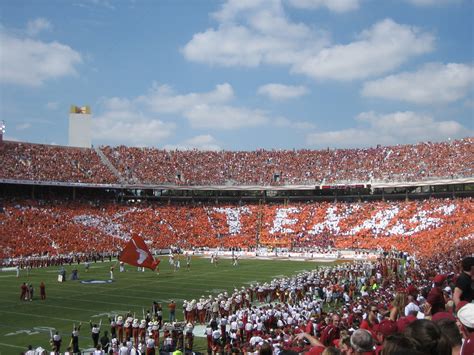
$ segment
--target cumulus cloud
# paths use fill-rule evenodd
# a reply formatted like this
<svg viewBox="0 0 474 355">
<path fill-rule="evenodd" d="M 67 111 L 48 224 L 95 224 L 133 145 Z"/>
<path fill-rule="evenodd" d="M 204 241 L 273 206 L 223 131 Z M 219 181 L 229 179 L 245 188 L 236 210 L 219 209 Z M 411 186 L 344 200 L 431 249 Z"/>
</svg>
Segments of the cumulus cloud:
<svg viewBox="0 0 474 355">
<path fill-rule="evenodd" d="M 256 67 L 262 64 L 274 64 L 291 65 L 304 57 L 318 52 L 322 48 L 330 42 L 327 32 L 316 30 L 302 23 L 296 23 L 289 21 L 280 0 L 268 1 L 257 0 L 253 1 L 229 0 L 213 16 L 219 23 L 217 28 L 211 28 L 199 33 L 194 34 L 193 38 L 182 48 L 182 52 L 188 60 L 214 65 Z"/>
<path fill-rule="evenodd" d="M 167 138 L 171 136 L 176 127 L 174 123 L 165 122 L 151 115 L 133 111 L 109 110 L 94 118 L 93 123 L 93 130 L 92 132 L 93 138 L 111 144 L 127 144 L 135 146 L 155 146 L 161 143 Z"/>
<path fill-rule="evenodd" d="M 275 126 L 281 128 L 291 128 L 301 130 L 306 130 L 313 129 L 317 126 L 316 125 L 310 122 L 306 121 L 292 121 L 284 117 L 277 117 L 274 121 Z"/>
<path fill-rule="evenodd" d="M 101 99 L 100 103 L 103 112 L 94 119 L 94 139 L 123 144 L 140 145 L 157 145 L 164 142 L 174 134 L 176 127 L 175 123 L 166 121 L 163 116 L 173 119 L 184 117 L 192 128 L 202 129 L 223 130 L 237 129 L 245 127 L 254 127 L 268 123 L 270 119 L 267 112 L 261 110 L 230 105 L 230 101 L 235 97 L 231 84 L 218 84 L 213 90 L 207 92 L 177 93 L 171 86 L 154 84 L 146 94 L 133 98 L 114 97 Z M 187 147 L 211 150 L 221 149 L 210 135 L 200 135 L 176 145 L 169 145 L 170 149 Z"/>
<path fill-rule="evenodd" d="M 30 127 L 31 129 L 31 123 L 25 122 L 23 123 L 17 124 L 16 126 L 16 130 L 20 131 L 29 129 Z"/>
<path fill-rule="evenodd" d="M 55 101 L 50 101 L 52 102 L 48 102 L 45 106 L 48 110 L 57 110 L 59 106 L 59 103 Z"/>
<path fill-rule="evenodd" d="M 325 79 L 346 80 L 361 79 L 385 73 L 398 67 L 412 57 L 429 52 L 434 48 L 434 38 L 431 34 L 422 32 L 415 27 L 399 24 L 390 19 L 385 19 L 375 24 L 371 28 L 360 33 L 356 41 L 343 45 L 336 45 L 323 49 L 318 55 L 307 58 L 300 63 L 294 65 L 293 71 L 305 74 L 316 79 Z"/>
<path fill-rule="evenodd" d="M 311 9 L 326 8 L 330 11 L 338 13 L 342 13 L 359 9 L 360 4 L 360 0 L 289 0 L 289 4 L 297 8 L 306 9 Z"/>
<path fill-rule="evenodd" d="M 146 104 L 154 113 L 171 114 L 177 114 L 185 117 L 193 128 L 220 129 L 225 130 L 259 126 L 269 121 L 267 115 L 264 111 L 229 105 L 234 98 L 234 92 L 232 86 L 227 83 L 216 85 L 214 90 L 208 92 L 183 94 L 177 93 L 168 85 L 160 85 L 154 84 L 153 88 L 145 95 L 136 99 L 136 102 Z"/>
<path fill-rule="evenodd" d="M 0 82 L 4 83 L 28 86 L 40 86 L 47 80 L 66 76 L 77 75 L 76 66 L 83 62 L 81 54 L 70 47 L 64 44 L 57 42 L 44 42 L 29 38 L 22 38 L 8 33 L 0 28 L 0 41 L 2 45 L 2 59 L 0 62 Z"/>
<path fill-rule="evenodd" d="M 8 133 L 2 138 L 6 141 L 21 142 L 25 140 L 23 139 L 21 139 L 17 137 L 13 136 L 9 136 Z"/>
<path fill-rule="evenodd" d="M 171 150 L 188 150 L 195 149 L 205 151 L 218 151 L 222 149 L 217 143 L 214 137 L 208 133 L 204 135 L 199 135 L 186 140 L 176 145 L 165 145 L 164 149 Z"/>
<path fill-rule="evenodd" d="M 461 99 L 467 95 L 473 89 L 474 79 L 474 67 L 470 65 L 451 63 L 445 65 L 440 63 L 433 63 L 423 66 L 419 71 L 401 73 L 365 83 L 362 90 L 363 96 L 405 101 L 418 104 L 450 103 Z"/>
<path fill-rule="evenodd" d="M 36 18 L 36 19 L 28 21 L 27 25 L 26 32 L 29 36 L 35 36 L 39 34 L 41 32 L 46 30 L 50 30 L 52 29 L 52 25 L 47 19 L 43 18 Z"/>
<path fill-rule="evenodd" d="M 246 127 L 256 127 L 267 123 L 270 121 L 267 113 L 261 110 L 230 106 L 228 105 L 216 105 L 200 104 L 185 112 L 184 114 L 193 128 L 217 129 L 226 130 L 236 129 Z"/>
<path fill-rule="evenodd" d="M 106 8 L 110 10 L 115 10 L 115 7 L 110 0 L 83 0 L 81 1 L 77 1 L 72 4 L 75 6 L 81 7 L 85 8 L 94 9 L 97 7 L 99 8 L 101 7 Z"/>
<path fill-rule="evenodd" d="M 457 3 L 459 3 L 463 0 L 404 0 L 416 6 L 422 6 L 426 7 L 431 6 L 436 6 L 447 5 Z"/>
<path fill-rule="evenodd" d="M 380 21 L 360 33 L 353 42 L 345 44 L 331 44 L 330 37 L 326 31 L 318 30 L 305 24 L 291 21 L 286 14 L 281 1 L 252 1 L 228 0 L 212 17 L 218 21 L 217 27 L 194 34 L 192 38 L 182 49 L 183 55 L 190 61 L 230 67 L 234 66 L 255 67 L 262 65 L 284 65 L 289 67 L 292 72 L 302 74 L 317 79 L 350 80 L 367 78 L 393 70 L 413 57 L 432 51 L 434 47 L 434 36 L 415 27 L 399 24 L 390 19 Z M 306 8 L 322 6 L 332 6 L 340 11 L 347 11 L 360 3 L 356 1 L 293 0 L 292 5 Z"/>
<path fill-rule="evenodd" d="M 474 100 L 472 99 L 467 99 L 466 101 L 465 99 L 464 106 L 470 108 L 474 108 Z"/>
<path fill-rule="evenodd" d="M 310 91 L 304 86 L 294 86 L 274 83 L 270 83 L 259 87 L 257 91 L 258 94 L 266 96 L 271 99 L 277 101 L 282 100 L 286 100 L 300 97 L 307 94 Z"/>
<path fill-rule="evenodd" d="M 234 98 L 234 94 L 232 86 L 227 83 L 216 85 L 215 89 L 209 92 L 199 93 L 177 94 L 169 85 L 159 85 L 155 83 L 150 91 L 144 96 L 139 97 L 137 100 L 145 103 L 155 112 L 160 113 L 181 113 L 203 103 L 208 104 L 219 104 L 227 102 Z"/>
<path fill-rule="evenodd" d="M 133 110 L 134 108 L 134 100 L 131 100 L 127 98 L 113 97 L 109 98 L 103 98 L 101 99 L 101 103 L 106 111 L 124 111 Z"/>
<path fill-rule="evenodd" d="M 474 132 L 456 121 L 451 120 L 441 121 L 437 121 L 431 116 L 410 111 L 381 114 L 370 111 L 361 113 L 356 117 L 357 127 L 337 131 L 319 132 L 311 133 L 307 135 L 306 140 L 308 145 L 316 147 L 361 147 L 374 146 L 378 144 L 387 145 L 415 143 L 421 141 L 436 141 L 445 140 L 448 138 L 458 138 L 472 135 Z"/>
</svg>

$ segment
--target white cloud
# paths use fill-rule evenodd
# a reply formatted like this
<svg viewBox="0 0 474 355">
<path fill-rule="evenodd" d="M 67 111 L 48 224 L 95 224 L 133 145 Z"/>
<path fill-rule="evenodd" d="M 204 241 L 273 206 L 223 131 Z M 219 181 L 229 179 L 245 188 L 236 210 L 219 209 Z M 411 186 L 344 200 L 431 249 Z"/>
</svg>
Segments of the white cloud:
<svg viewBox="0 0 474 355">
<path fill-rule="evenodd" d="M 232 86 L 227 83 L 216 85 L 214 90 L 208 92 L 181 94 L 175 92 L 172 88 L 167 85 L 154 85 L 152 89 L 145 95 L 137 98 L 136 103 L 144 104 L 152 111 L 156 113 L 171 114 L 176 114 L 181 115 L 187 119 L 193 128 L 230 129 L 236 129 L 244 127 L 253 127 L 267 123 L 269 120 L 267 116 L 263 111 L 250 109 L 243 107 L 238 107 L 227 104 L 234 99 L 234 92 Z"/>
<path fill-rule="evenodd" d="M 227 102 L 233 99 L 234 95 L 231 84 L 225 83 L 216 86 L 215 90 L 209 92 L 203 93 L 176 94 L 170 86 L 166 85 L 159 85 L 155 84 L 147 95 L 139 97 L 137 100 L 146 103 L 154 112 L 161 113 L 181 113 L 199 104 L 218 104 Z"/>
<path fill-rule="evenodd" d="M 225 130 L 259 126 L 269 122 L 268 114 L 264 111 L 234 106 L 227 104 L 235 97 L 231 84 L 224 83 L 216 86 L 214 90 L 207 92 L 196 92 L 184 94 L 176 93 L 170 86 L 154 84 L 146 94 L 133 98 L 124 98 L 118 97 L 102 98 L 98 101 L 103 111 L 94 120 L 93 139 L 121 144 L 145 146 L 155 146 L 164 142 L 174 134 L 177 127 L 175 123 L 165 121 L 160 115 L 170 116 L 174 119 L 186 118 L 192 128 L 220 130 Z M 167 145 L 170 149 L 179 148 L 196 148 L 208 150 L 216 150 L 221 149 L 211 135 L 200 135 L 176 145 Z"/>
<path fill-rule="evenodd" d="M 296 86 L 286 85 L 274 83 L 270 83 L 259 87 L 257 91 L 258 94 L 266 96 L 273 100 L 284 100 L 296 98 L 305 95 L 309 92 L 307 88 L 303 86 Z"/>
<path fill-rule="evenodd" d="M 315 79 L 354 80 L 375 76 L 393 70 L 413 57 L 432 51 L 434 46 L 434 36 L 415 27 L 396 23 L 389 18 L 375 23 L 372 27 L 361 32 L 354 41 L 347 44 L 331 44 L 328 33 L 302 23 L 293 22 L 287 16 L 280 0 L 267 1 L 229 0 L 213 16 L 218 22 L 217 27 L 194 34 L 192 39 L 181 49 L 185 58 L 191 61 L 227 67 L 237 66 L 252 67 L 263 65 L 286 65 L 295 73 L 303 74 Z M 347 11 L 355 6 L 358 1 L 341 1 L 306 0 L 295 1 L 293 5 L 308 6 L 333 6 L 341 11 Z"/>
<path fill-rule="evenodd" d="M 417 6 L 439 6 L 459 3 L 463 0 L 404 0 L 407 1 L 407 2 Z"/>
<path fill-rule="evenodd" d="M 328 36 L 326 32 L 316 30 L 302 23 L 296 23 L 289 21 L 280 0 L 269 1 L 229 0 L 222 6 L 221 10 L 212 15 L 219 23 L 216 29 L 210 28 L 203 32 L 197 33 L 192 38 L 182 49 L 184 56 L 191 61 L 206 63 L 213 65 L 254 67 L 264 64 L 290 65 L 309 55 L 316 53 L 322 48 L 329 43 Z"/>
<path fill-rule="evenodd" d="M 362 95 L 370 97 L 375 97 L 394 100 L 398 100 L 421 104 L 450 103 L 461 99 L 473 90 L 474 78 L 474 67 L 470 65 L 451 63 L 445 65 L 438 63 L 432 63 L 424 66 L 418 71 L 414 72 L 406 72 L 389 76 L 384 78 L 365 83 L 362 90 Z"/>
<path fill-rule="evenodd" d="M 146 115 L 139 112 L 115 110 L 109 110 L 94 118 L 93 123 L 93 138 L 102 141 L 109 143 L 122 144 L 127 144 L 135 146 L 155 146 L 163 142 L 166 138 L 170 137 L 175 129 L 175 124 L 165 122 L 150 115 Z"/>
<path fill-rule="evenodd" d="M 77 1 L 72 4 L 76 6 L 84 8 L 88 8 L 93 9 L 97 7 L 102 7 L 107 8 L 111 10 L 115 10 L 115 7 L 110 1 L 106 0 L 84 0 L 80 1 Z"/>
<path fill-rule="evenodd" d="M 194 128 L 218 129 L 227 130 L 236 129 L 246 127 L 253 127 L 265 124 L 269 122 L 269 119 L 265 111 L 222 105 L 217 105 L 199 104 L 184 113 L 190 124 Z"/>
<path fill-rule="evenodd" d="M 305 9 L 317 9 L 323 7 L 327 8 L 328 10 L 333 12 L 340 13 L 356 10 L 360 7 L 360 0 L 289 0 L 290 5 L 298 8 Z"/>
<path fill-rule="evenodd" d="M 113 97 L 111 98 L 103 98 L 100 100 L 103 105 L 105 110 L 110 111 L 123 111 L 132 110 L 133 108 L 133 102 L 130 100 L 126 98 Z"/>
<path fill-rule="evenodd" d="M 279 117 L 274 120 L 274 122 L 275 126 L 281 128 L 290 128 L 302 130 L 307 130 L 316 128 L 316 125 L 310 122 L 304 121 L 292 121 L 284 117 Z"/>
<path fill-rule="evenodd" d="M 16 130 L 20 131 L 25 130 L 31 128 L 31 124 L 26 122 L 25 123 L 17 124 L 16 126 Z"/>
<path fill-rule="evenodd" d="M 412 57 L 429 52 L 434 48 L 434 37 L 430 34 L 421 32 L 418 28 L 399 24 L 390 19 L 386 19 L 377 23 L 360 34 L 358 40 L 345 45 L 337 45 L 323 49 L 318 55 L 307 58 L 303 61 L 294 65 L 293 71 L 305 74 L 316 79 L 324 79 L 347 80 L 360 79 L 382 74 L 398 67 Z"/>
<path fill-rule="evenodd" d="M 58 78 L 77 74 L 76 66 L 82 62 L 81 54 L 68 46 L 57 42 L 52 42 L 48 43 L 27 38 L 21 38 L 11 35 L 0 29 L 0 40 L 2 48 L 2 59 L 0 62 L 0 82 L 4 83 L 29 86 L 41 86 L 46 80 Z"/>
<path fill-rule="evenodd" d="M 43 18 L 36 18 L 36 19 L 28 21 L 26 31 L 27 35 L 31 36 L 35 36 L 39 34 L 41 32 L 46 30 L 50 30 L 52 29 L 52 25 L 51 24 L 47 19 Z"/>
<path fill-rule="evenodd" d="M 48 109 L 51 110 L 57 110 L 59 108 L 59 104 L 58 102 L 52 101 L 53 102 L 49 102 L 44 106 Z"/>
<path fill-rule="evenodd" d="M 474 135 L 474 131 L 462 126 L 459 122 L 451 120 L 443 121 L 436 121 L 432 116 L 416 113 L 411 111 L 390 113 L 391 114 L 378 114 L 371 111 L 359 114 L 356 118 L 358 125 L 356 128 L 352 128 L 335 131 L 311 133 L 307 135 L 307 144 L 316 147 L 361 147 L 374 146 L 378 144 L 388 145 L 414 143 L 421 141 L 436 141 L 445 140 L 448 138 L 457 138 Z"/>
<path fill-rule="evenodd" d="M 3 138 L 5 141 L 20 142 L 24 141 L 24 139 L 20 139 L 20 138 L 14 136 L 10 136 L 7 134 L 3 136 Z"/>
<path fill-rule="evenodd" d="M 165 145 L 164 149 L 171 150 L 187 150 L 196 149 L 206 151 L 218 151 L 222 149 L 217 143 L 215 139 L 212 135 L 207 134 L 205 135 L 199 135 L 186 140 L 179 144 L 175 145 Z"/>
<path fill-rule="evenodd" d="M 470 108 L 474 108 L 474 99 L 467 99 L 466 101 L 465 99 L 464 106 Z"/>
</svg>

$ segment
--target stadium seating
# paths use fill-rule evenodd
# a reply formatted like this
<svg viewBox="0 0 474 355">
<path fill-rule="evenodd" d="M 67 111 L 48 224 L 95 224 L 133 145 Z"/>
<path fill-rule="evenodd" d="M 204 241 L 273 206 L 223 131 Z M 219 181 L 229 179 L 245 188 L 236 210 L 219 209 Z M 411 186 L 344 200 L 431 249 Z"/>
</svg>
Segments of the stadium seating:
<svg viewBox="0 0 474 355">
<path fill-rule="evenodd" d="M 307 203 L 284 205 L 194 205 L 183 207 L 179 205 L 144 205 L 128 206 L 104 203 L 100 206 L 77 202 L 41 202 L 29 201 L 5 203 L 4 213 L 0 214 L 0 258 L 15 256 L 38 255 L 47 252 L 51 254 L 66 254 L 72 252 L 114 252 L 120 250 L 126 240 L 133 234 L 139 234 L 151 242 L 152 248 L 167 248 L 172 245 L 183 248 L 202 247 L 254 247 L 257 235 L 261 244 L 271 247 L 322 247 L 333 246 L 338 248 L 393 249 L 403 250 L 420 255 L 427 255 L 449 249 L 456 241 L 474 236 L 474 204 L 471 198 L 450 200 L 442 199 L 402 202 L 340 203 Z"/>
<path fill-rule="evenodd" d="M 144 184 L 198 185 L 288 185 L 367 182 L 374 181 L 417 181 L 429 179 L 468 177 L 474 176 L 474 137 L 449 142 L 435 143 L 421 143 L 412 145 L 382 146 L 364 149 L 312 150 L 292 150 L 221 151 L 217 152 L 192 150 L 184 151 L 168 151 L 151 148 L 111 147 L 106 146 L 100 149 L 126 182 Z M 0 178 L 9 179 L 94 183 L 117 183 L 118 179 L 101 159 L 95 150 L 12 142 L 5 142 L 0 148 Z"/>
<path fill-rule="evenodd" d="M 0 147 L 0 178 L 9 179 L 54 182 L 58 181 L 62 182 L 83 183 L 113 183 L 119 181 L 101 161 L 100 158 L 94 150 L 90 149 L 63 147 L 58 146 L 11 142 L 4 142 Z"/>
</svg>

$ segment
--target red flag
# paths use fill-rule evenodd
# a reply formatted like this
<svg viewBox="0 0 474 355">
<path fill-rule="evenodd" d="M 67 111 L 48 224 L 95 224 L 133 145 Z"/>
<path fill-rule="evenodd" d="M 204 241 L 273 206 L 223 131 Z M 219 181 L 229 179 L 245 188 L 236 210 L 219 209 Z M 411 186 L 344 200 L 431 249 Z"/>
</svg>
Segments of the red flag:
<svg viewBox="0 0 474 355">
<path fill-rule="evenodd" d="M 142 238 L 135 234 L 130 240 L 123 250 L 119 258 L 119 260 L 131 265 L 148 268 L 152 270 L 155 270 L 160 261 L 154 259 L 151 253 Z"/>
</svg>

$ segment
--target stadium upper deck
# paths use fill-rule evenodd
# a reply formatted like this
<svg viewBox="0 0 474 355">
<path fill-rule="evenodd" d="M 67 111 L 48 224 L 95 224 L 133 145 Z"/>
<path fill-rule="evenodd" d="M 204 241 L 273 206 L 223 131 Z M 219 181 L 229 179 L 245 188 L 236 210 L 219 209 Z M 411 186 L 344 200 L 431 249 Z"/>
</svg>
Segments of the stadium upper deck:
<svg viewBox="0 0 474 355">
<path fill-rule="evenodd" d="M 425 142 L 412 145 L 380 146 L 365 149 L 249 151 L 166 151 L 153 148 L 111 147 L 107 146 L 93 149 L 85 149 L 15 142 L 4 142 L 0 147 L 0 180 L 20 180 L 46 182 L 51 181 L 73 183 L 100 184 L 185 185 L 223 185 L 244 186 L 253 185 L 262 186 L 331 184 L 340 183 L 368 183 L 376 181 L 389 181 L 406 182 L 441 179 L 469 178 L 474 176 L 474 137 L 438 143 Z"/>
</svg>

